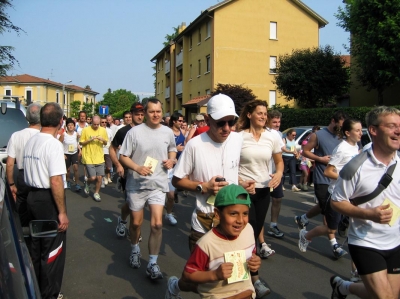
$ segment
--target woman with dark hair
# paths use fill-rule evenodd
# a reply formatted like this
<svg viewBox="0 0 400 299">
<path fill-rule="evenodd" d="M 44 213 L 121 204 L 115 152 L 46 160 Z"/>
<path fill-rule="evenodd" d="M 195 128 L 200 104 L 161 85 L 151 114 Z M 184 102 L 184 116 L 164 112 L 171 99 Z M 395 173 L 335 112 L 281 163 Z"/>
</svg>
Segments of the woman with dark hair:
<svg viewBox="0 0 400 299">
<path fill-rule="evenodd" d="M 267 102 L 260 100 L 253 100 L 245 105 L 239 118 L 236 128 L 243 138 L 243 142 L 240 159 L 239 170 L 239 181 L 251 180 L 255 181 L 255 193 L 250 195 L 252 203 L 249 212 L 249 222 L 253 227 L 256 242 L 264 224 L 270 201 L 270 192 L 271 188 L 276 188 L 280 184 L 283 168 L 283 163 L 281 155 L 280 137 L 278 133 L 266 127 L 267 115 Z M 260 244 L 260 257 L 266 258 L 276 252 L 265 243 Z M 257 293 L 256 284 L 259 284 L 259 280 L 258 273 L 251 273 L 253 282 Z M 276 166 L 276 173 L 271 175 L 270 164 L 272 158 Z M 256 293 L 259 299 L 263 294 Z"/>
</svg>

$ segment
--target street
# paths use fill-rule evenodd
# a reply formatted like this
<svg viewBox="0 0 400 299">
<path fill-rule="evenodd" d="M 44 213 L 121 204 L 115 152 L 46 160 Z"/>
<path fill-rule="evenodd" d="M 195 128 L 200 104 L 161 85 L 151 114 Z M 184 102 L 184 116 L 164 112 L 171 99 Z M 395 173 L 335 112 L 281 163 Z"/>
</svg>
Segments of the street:
<svg viewBox="0 0 400 299">
<path fill-rule="evenodd" d="M 141 268 L 137 269 L 130 268 L 128 261 L 131 248 L 129 240 L 116 238 L 115 229 L 123 200 L 122 194 L 115 189 L 115 182 L 100 191 L 102 201 L 98 203 L 93 200 L 92 195 L 93 186 L 89 197 L 82 192 L 67 191 L 67 202 L 70 224 L 67 236 L 67 255 L 62 290 L 65 299 L 117 298 L 126 299 L 153 298 L 164 298 L 168 278 L 173 275 L 179 277 L 189 255 L 187 236 L 190 229 L 190 219 L 195 201 L 193 196 L 185 197 L 179 192 L 179 202 L 173 209 L 179 223 L 174 227 L 165 222 L 163 230 L 163 240 L 158 262 L 165 278 L 154 282 L 145 275 L 148 258 L 147 244 L 149 233 L 149 213 L 146 207 L 142 231 L 143 241 L 141 245 L 142 259 Z M 279 220 L 279 229 L 286 234 L 283 239 L 276 239 L 266 235 L 266 242 L 276 251 L 275 255 L 263 261 L 259 272 L 262 279 L 271 290 L 271 294 L 265 298 L 302 298 L 315 299 L 330 298 L 331 290 L 329 279 L 334 273 L 348 278 L 350 273 L 350 259 L 348 255 L 339 260 L 334 260 L 328 239 L 324 237 L 316 238 L 309 246 L 306 253 L 301 253 L 298 248 L 298 229 L 293 219 L 294 215 L 300 215 L 306 211 L 314 204 L 313 189 L 307 192 L 284 191 L 285 195 Z M 322 217 L 318 216 L 310 221 L 309 229 L 321 223 Z M 193 293 L 181 293 L 182 298 L 190 299 L 200 297 Z M 270 217 L 268 212 L 265 229 L 268 230 Z M 339 243 L 343 243 L 343 238 L 338 238 Z M 286 185 L 287 191 L 290 186 Z"/>
</svg>

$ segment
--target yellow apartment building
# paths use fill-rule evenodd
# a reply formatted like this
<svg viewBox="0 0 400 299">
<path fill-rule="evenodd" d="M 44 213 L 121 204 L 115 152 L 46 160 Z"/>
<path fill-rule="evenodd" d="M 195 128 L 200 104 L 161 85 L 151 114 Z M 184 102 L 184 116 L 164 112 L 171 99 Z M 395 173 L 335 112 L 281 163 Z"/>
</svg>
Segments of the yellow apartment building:
<svg viewBox="0 0 400 299">
<path fill-rule="evenodd" d="M 26 74 L 21 75 L 0 77 L 0 99 L 11 96 L 18 97 L 20 100 L 22 105 L 26 106 L 34 102 L 44 105 L 49 102 L 58 102 L 64 111 L 64 114 L 68 117 L 70 114 L 70 103 L 74 101 L 80 101 L 82 109 L 83 103 L 96 103 L 95 97 L 99 93 L 92 90 L 83 88 L 75 85 L 71 85 L 67 83 L 60 83 Z"/>
<path fill-rule="evenodd" d="M 189 119 L 194 114 L 200 111 L 200 106 L 207 104 L 204 100 L 208 94 L 212 93 L 218 83 L 227 84 L 238 84 L 250 88 L 258 98 L 267 101 L 270 106 L 277 104 L 287 105 L 286 99 L 277 92 L 274 80 L 277 56 L 292 52 L 296 48 L 319 47 L 319 29 L 329 23 L 300 0 L 225 0 L 205 10 L 186 27 L 182 22 L 179 35 L 167 46 L 162 49 L 150 60 L 156 64 L 156 87 L 155 96 L 163 102 L 165 113 L 170 113 L 176 110 L 181 110 Z"/>
</svg>

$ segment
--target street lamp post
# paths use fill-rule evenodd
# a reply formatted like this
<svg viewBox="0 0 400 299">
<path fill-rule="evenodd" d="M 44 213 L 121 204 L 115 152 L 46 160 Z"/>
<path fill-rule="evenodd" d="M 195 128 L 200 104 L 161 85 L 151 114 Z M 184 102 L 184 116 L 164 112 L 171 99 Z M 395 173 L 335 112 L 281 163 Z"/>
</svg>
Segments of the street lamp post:
<svg viewBox="0 0 400 299">
<path fill-rule="evenodd" d="M 67 113 L 68 115 L 68 103 L 66 106 L 66 104 L 68 101 L 68 99 L 66 95 L 65 94 L 65 84 L 71 83 L 73 81 L 71 80 L 67 81 L 67 82 L 63 84 L 63 108 L 65 116 Z M 67 106 L 67 109 L 64 107 Z"/>
</svg>

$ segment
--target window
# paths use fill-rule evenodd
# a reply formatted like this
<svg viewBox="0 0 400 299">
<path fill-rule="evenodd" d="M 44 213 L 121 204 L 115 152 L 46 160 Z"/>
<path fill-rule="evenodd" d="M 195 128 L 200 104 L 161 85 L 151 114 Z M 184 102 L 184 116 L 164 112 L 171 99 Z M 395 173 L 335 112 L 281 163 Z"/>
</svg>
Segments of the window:
<svg viewBox="0 0 400 299">
<path fill-rule="evenodd" d="M 275 74 L 276 72 L 276 65 L 277 57 L 275 56 L 270 56 L 270 72 L 271 74 Z"/>
<path fill-rule="evenodd" d="M 189 76 L 189 80 L 192 80 L 192 64 L 190 64 L 190 71 Z"/>
<path fill-rule="evenodd" d="M 5 89 L 5 95 L 10 96 L 12 95 L 12 90 L 10 89 Z"/>
<path fill-rule="evenodd" d="M 210 95 L 211 94 L 210 89 L 206 89 L 205 93 L 206 91 L 206 95 Z"/>
<path fill-rule="evenodd" d="M 209 55 L 207 56 L 206 57 L 206 73 L 209 73 L 211 70 L 211 64 L 210 55 Z"/>
<path fill-rule="evenodd" d="M 189 40 L 189 50 L 193 49 L 192 48 L 193 38 L 192 40 L 192 35 L 190 35 Z"/>
<path fill-rule="evenodd" d="M 211 35 L 211 21 L 207 21 L 206 26 L 206 39 L 210 37 Z"/>
<path fill-rule="evenodd" d="M 277 39 L 277 22 L 270 22 L 270 39 Z"/>
<path fill-rule="evenodd" d="M 29 105 L 31 104 L 32 100 L 32 90 L 26 90 L 26 94 L 25 96 L 26 100 L 26 104 Z"/>
<path fill-rule="evenodd" d="M 198 78 L 201 74 L 201 61 L 199 58 L 198 63 Z"/>
<path fill-rule="evenodd" d="M 57 90 L 56 95 L 56 103 L 59 103 L 59 93 Z"/>
<path fill-rule="evenodd" d="M 66 94 L 64 91 L 63 96 L 63 103 L 65 106 L 66 102 Z"/>
<path fill-rule="evenodd" d="M 199 27 L 198 32 L 198 44 L 202 43 L 201 42 L 201 27 Z"/>
<path fill-rule="evenodd" d="M 276 91 L 274 90 L 270 90 L 269 93 L 269 107 L 271 107 L 276 104 Z"/>
</svg>

